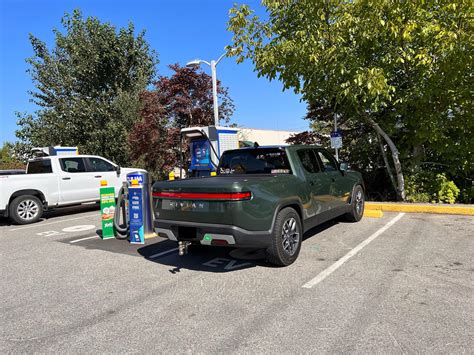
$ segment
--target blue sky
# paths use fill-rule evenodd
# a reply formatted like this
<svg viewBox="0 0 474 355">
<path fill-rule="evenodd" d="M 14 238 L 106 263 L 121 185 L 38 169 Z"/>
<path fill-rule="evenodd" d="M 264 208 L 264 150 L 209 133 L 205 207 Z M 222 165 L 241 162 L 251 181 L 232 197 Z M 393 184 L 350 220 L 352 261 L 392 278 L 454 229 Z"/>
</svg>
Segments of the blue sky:
<svg viewBox="0 0 474 355">
<path fill-rule="evenodd" d="M 85 16 L 96 16 L 102 21 L 111 23 L 119 27 L 126 26 L 131 20 L 138 30 L 146 29 L 146 37 L 152 48 L 158 52 L 160 62 L 157 73 L 168 76 L 167 64 L 179 62 L 182 66 L 191 59 L 198 58 L 207 60 L 216 59 L 231 40 L 231 33 L 226 31 L 228 12 L 234 1 L 220 0 L 154 0 L 127 1 L 119 0 L 68 0 L 0 0 L 0 143 L 15 140 L 16 120 L 15 111 L 32 112 L 38 108 L 29 101 L 28 90 L 34 90 L 29 74 L 25 71 L 29 68 L 24 59 L 33 54 L 28 38 L 29 32 L 45 41 L 49 48 L 54 47 L 53 27 L 61 28 L 60 20 L 65 12 L 70 12 L 75 8 L 80 8 Z M 246 127 L 302 131 L 309 126 L 303 118 L 305 111 L 305 104 L 299 101 L 299 97 L 290 91 L 282 92 L 282 84 L 277 81 L 270 82 L 264 78 L 258 78 L 250 61 L 238 65 L 233 58 L 224 58 L 217 68 L 218 79 L 227 87 L 236 107 L 232 121 Z M 258 1 L 245 1 L 263 15 L 264 11 L 260 6 Z M 203 69 L 210 74 L 209 67 Z"/>
</svg>

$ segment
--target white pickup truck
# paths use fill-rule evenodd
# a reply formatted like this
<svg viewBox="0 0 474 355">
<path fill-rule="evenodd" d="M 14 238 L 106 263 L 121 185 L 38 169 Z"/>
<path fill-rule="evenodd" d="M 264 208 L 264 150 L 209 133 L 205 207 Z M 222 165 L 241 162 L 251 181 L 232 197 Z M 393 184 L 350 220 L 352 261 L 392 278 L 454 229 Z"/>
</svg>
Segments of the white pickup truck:
<svg viewBox="0 0 474 355">
<path fill-rule="evenodd" d="M 106 180 L 109 186 L 115 186 L 116 195 L 128 173 L 136 171 L 143 171 L 142 169 L 122 168 L 102 157 L 87 155 L 60 155 L 36 158 L 29 161 L 27 167 L 26 174 L 14 175 L 0 175 L 0 216 L 8 217 L 17 224 L 28 224 L 38 221 L 41 216 L 48 208 L 79 204 L 89 202 L 99 201 L 100 180 Z"/>
</svg>

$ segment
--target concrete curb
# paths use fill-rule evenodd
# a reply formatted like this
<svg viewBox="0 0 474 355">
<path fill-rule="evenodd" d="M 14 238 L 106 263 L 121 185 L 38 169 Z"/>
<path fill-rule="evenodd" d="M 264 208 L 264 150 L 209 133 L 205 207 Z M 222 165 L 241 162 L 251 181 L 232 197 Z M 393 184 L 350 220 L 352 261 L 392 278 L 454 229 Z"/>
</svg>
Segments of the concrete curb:
<svg viewBox="0 0 474 355">
<path fill-rule="evenodd" d="M 463 206 L 424 204 L 398 203 L 390 203 L 370 202 L 366 202 L 365 207 L 366 210 L 376 210 L 390 212 L 426 213 L 442 214 L 465 215 L 474 216 L 474 206 L 471 205 L 467 206 Z"/>
</svg>

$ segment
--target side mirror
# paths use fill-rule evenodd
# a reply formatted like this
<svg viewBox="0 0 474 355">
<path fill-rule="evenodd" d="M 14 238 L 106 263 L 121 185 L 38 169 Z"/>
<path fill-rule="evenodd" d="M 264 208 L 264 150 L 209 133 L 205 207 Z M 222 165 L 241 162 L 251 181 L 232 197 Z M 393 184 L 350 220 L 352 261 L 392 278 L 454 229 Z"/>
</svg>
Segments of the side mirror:
<svg viewBox="0 0 474 355">
<path fill-rule="evenodd" d="M 340 164 L 340 169 L 342 172 L 346 172 L 349 168 L 348 164 L 343 162 L 341 163 Z"/>
<path fill-rule="evenodd" d="M 121 172 L 121 167 L 117 165 L 115 168 L 117 175 L 118 176 L 120 176 Z"/>
</svg>

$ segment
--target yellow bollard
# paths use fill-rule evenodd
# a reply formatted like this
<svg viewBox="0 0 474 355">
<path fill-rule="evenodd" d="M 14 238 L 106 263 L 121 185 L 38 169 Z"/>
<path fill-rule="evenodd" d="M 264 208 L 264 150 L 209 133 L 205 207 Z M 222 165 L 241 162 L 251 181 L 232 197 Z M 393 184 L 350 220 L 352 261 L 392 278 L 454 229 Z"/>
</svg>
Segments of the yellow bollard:
<svg viewBox="0 0 474 355">
<path fill-rule="evenodd" d="M 175 175 L 173 171 L 172 170 L 169 174 L 169 178 L 170 182 L 171 180 L 175 180 Z"/>
</svg>

